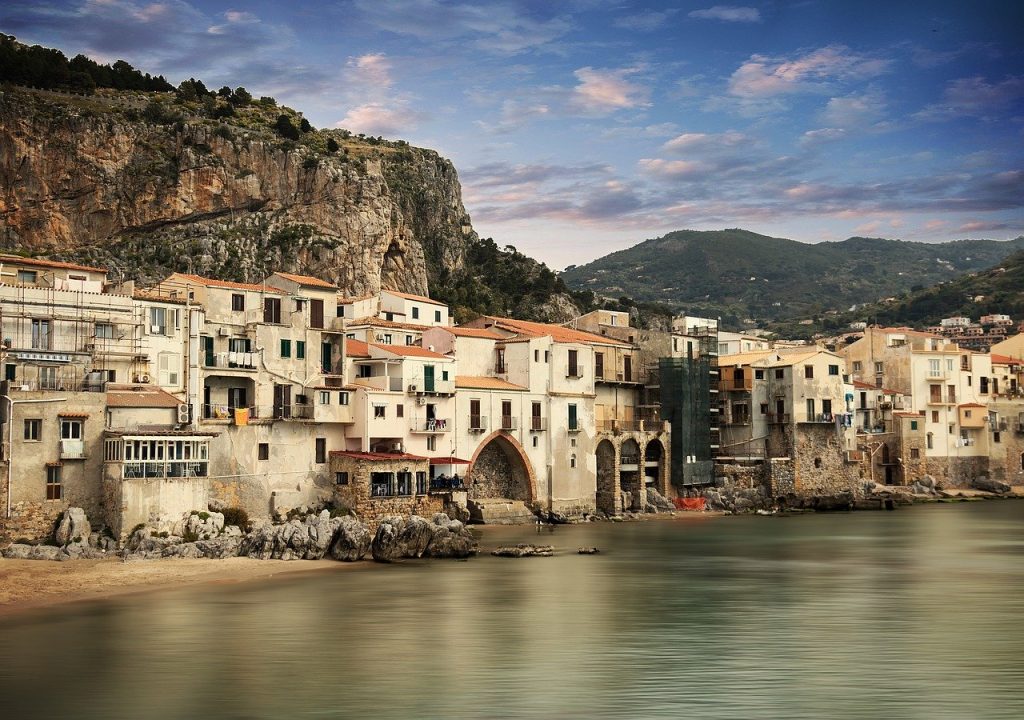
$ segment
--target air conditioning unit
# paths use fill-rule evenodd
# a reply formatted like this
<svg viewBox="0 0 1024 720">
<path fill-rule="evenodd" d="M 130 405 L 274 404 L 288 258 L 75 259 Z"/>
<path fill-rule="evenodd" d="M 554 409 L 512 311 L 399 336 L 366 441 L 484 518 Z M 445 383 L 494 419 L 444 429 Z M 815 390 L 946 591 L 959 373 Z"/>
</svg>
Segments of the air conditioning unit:
<svg viewBox="0 0 1024 720">
<path fill-rule="evenodd" d="M 226 337 L 230 334 L 229 330 L 226 327 L 222 327 L 218 329 L 218 336 L 225 337 Z"/>
<path fill-rule="evenodd" d="M 182 403 L 177 406 L 177 422 L 180 424 L 187 424 L 190 420 L 190 405 Z"/>
<path fill-rule="evenodd" d="M 426 398 L 423 396 L 418 396 L 417 399 L 417 404 L 422 406 L 426 404 Z"/>
<path fill-rule="evenodd" d="M 161 326 L 157 325 L 152 325 L 150 329 L 151 334 L 158 334 L 156 335 L 162 334 L 162 330 Z"/>
<path fill-rule="evenodd" d="M 150 377 L 148 374 L 144 374 L 142 375 L 141 375 L 138 381 L 139 382 L 144 384 L 148 384 L 150 381 Z"/>
<path fill-rule="evenodd" d="M 402 442 L 399 441 L 392 444 L 392 450 L 395 452 L 402 452 L 403 450 L 403 446 Z"/>
<path fill-rule="evenodd" d="M 418 388 L 419 387 L 415 384 L 410 384 L 408 387 L 408 392 L 413 393 L 417 392 Z"/>
</svg>

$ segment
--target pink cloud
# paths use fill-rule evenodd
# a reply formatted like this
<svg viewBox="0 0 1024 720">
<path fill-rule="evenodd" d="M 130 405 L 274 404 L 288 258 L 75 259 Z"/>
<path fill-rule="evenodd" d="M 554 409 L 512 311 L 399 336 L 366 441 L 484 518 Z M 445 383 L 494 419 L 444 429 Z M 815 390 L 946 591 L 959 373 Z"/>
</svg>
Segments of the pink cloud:
<svg viewBox="0 0 1024 720">
<path fill-rule="evenodd" d="M 618 110 L 646 106 L 649 94 L 647 88 L 627 78 L 639 71 L 635 67 L 615 70 L 600 70 L 587 66 L 573 72 L 579 83 L 574 89 L 571 101 L 572 106 L 581 111 L 590 114 L 604 114 Z"/>
<path fill-rule="evenodd" d="M 804 92 L 824 88 L 829 82 L 863 79 L 880 75 L 888 69 L 889 61 L 855 54 L 843 45 L 830 45 L 794 58 L 771 57 L 762 55 L 753 55 L 734 72 L 729 83 L 729 92 L 735 96 L 752 98 Z"/>
</svg>

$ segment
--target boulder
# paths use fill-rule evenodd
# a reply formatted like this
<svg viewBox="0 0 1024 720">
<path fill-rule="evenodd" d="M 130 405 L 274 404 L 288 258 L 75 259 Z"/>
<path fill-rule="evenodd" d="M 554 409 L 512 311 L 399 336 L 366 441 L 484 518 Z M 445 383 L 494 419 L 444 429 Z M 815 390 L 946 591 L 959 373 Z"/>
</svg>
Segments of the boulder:
<svg viewBox="0 0 1024 720">
<path fill-rule="evenodd" d="M 551 557 L 554 553 L 554 547 L 550 545 L 519 544 L 514 546 L 505 546 L 499 547 L 492 551 L 490 555 L 501 557 L 511 557 L 515 558 L 530 557 Z"/>
<path fill-rule="evenodd" d="M 243 539 L 238 554 L 257 559 L 270 559 L 274 552 L 278 526 L 266 524 L 256 528 Z"/>
<path fill-rule="evenodd" d="M 974 480 L 973 484 L 976 489 L 998 494 L 1010 493 L 1011 489 L 1010 484 L 983 476 Z"/>
<path fill-rule="evenodd" d="M 173 545 L 169 545 L 163 548 L 161 555 L 163 557 L 172 558 L 195 559 L 201 557 L 202 554 L 198 547 L 196 542 L 186 542 Z"/>
<path fill-rule="evenodd" d="M 238 556 L 241 543 L 241 537 L 236 535 L 231 536 L 226 534 L 218 538 L 210 540 L 202 540 L 195 543 L 197 549 L 201 556 L 213 559 L 221 559 Z"/>
<path fill-rule="evenodd" d="M 55 533 L 56 543 L 61 546 L 67 545 L 76 539 L 87 540 L 91 533 L 91 528 L 83 508 L 71 507 L 65 511 Z"/>
<path fill-rule="evenodd" d="M 597 554 L 600 552 L 598 548 L 594 547 L 581 547 L 577 549 L 577 554 L 584 555 L 590 555 Z"/>
<path fill-rule="evenodd" d="M 341 523 L 341 518 L 331 518 L 329 510 L 323 510 L 318 514 L 307 516 L 304 522 L 307 537 L 303 559 L 322 559 L 328 552 L 337 531 Z"/>
<path fill-rule="evenodd" d="M 401 518 L 392 517 L 384 519 L 378 527 L 371 544 L 371 553 L 374 560 L 380 562 L 390 562 L 401 557 L 397 551 L 398 536 L 404 523 Z"/>
<path fill-rule="evenodd" d="M 339 526 L 329 550 L 331 557 L 339 561 L 352 562 L 362 560 L 369 551 L 373 537 L 366 526 L 350 515 L 339 518 Z"/>
<path fill-rule="evenodd" d="M 653 486 L 647 486 L 647 497 L 648 503 L 654 505 L 658 510 L 671 511 L 675 509 L 674 504 L 664 496 Z"/>
<path fill-rule="evenodd" d="M 2 554 L 4 558 L 13 559 L 44 560 L 60 560 L 62 555 L 66 555 L 62 548 L 55 546 L 45 545 L 13 544 L 3 550 Z"/>
<path fill-rule="evenodd" d="M 938 488 L 938 484 L 934 478 L 930 475 L 926 475 L 918 481 L 918 484 L 931 490 L 935 490 Z"/>
<path fill-rule="evenodd" d="M 217 512 L 194 512 L 185 515 L 182 535 L 186 537 L 193 537 L 200 540 L 205 540 L 217 537 L 224 528 L 224 514 Z"/>
<path fill-rule="evenodd" d="M 742 512 L 751 510 L 754 506 L 754 502 L 745 497 L 737 497 L 734 502 L 732 508 L 734 512 Z"/>
<path fill-rule="evenodd" d="M 471 532 L 460 521 L 451 519 L 443 513 L 438 513 L 431 519 L 432 536 L 426 551 L 427 556 L 437 558 L 465 558 L 477 553 L 477 543 Z"/>
</svg>

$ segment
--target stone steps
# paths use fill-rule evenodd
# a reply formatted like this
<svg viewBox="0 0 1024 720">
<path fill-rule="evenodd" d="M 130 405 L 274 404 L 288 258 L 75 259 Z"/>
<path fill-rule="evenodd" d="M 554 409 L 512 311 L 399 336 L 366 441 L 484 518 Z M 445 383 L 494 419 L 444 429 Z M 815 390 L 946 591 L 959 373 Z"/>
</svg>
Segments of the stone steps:
<svg viewBox="0 0 1024 720">
<path fill-rule="evenodd" d="M 472 498 L 467 501 L 471 523 L 488 524 L 520 524 L 536 522 L 536 517 L 524 501 L 501 498 Z"/>
</svg>

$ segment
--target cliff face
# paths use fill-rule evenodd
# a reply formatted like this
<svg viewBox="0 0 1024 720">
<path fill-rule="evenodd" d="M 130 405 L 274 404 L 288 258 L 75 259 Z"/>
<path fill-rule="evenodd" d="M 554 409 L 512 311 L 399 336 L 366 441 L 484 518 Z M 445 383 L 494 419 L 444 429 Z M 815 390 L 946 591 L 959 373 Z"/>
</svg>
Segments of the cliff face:
<svg viewBox="0 0 1024 720">
<path fill-rule="evenodd" d="M 252 282 L 279 268 L 334 280 L 345 293 L 362 294 L 385 288 L 427 294 L 429 279 L 461 270 L 469 243 L 477 239 L 461 201 L 461 191 L 453 165 L 433 151 L 405 146 L 346 139 L 338 151 L 326 153 L 310 143 L 285 141 L 246 116 L 217 122 L 183 113 L 176 120 L 147 121 L 139 111 L 147 97 L 81 97 L 16 89 L 0 96 L 0 211 L 4 219 L 0 244 L 4 248 L 107 266 L 127 278 L 149 281 L 175 270 Z"/>
</svg>

